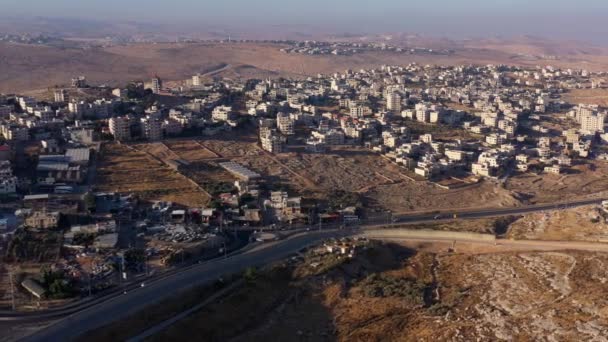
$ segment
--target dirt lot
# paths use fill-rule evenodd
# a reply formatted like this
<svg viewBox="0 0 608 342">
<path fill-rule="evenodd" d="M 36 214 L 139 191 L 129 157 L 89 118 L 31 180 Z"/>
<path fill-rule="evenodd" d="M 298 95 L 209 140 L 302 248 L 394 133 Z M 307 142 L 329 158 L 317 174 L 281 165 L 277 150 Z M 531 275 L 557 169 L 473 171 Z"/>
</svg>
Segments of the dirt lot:
<svg viewBox="0 0 608 342">
<path fill-rule="evenodd" d="M 378 155 L 366 149 L 354 147 L 335 147 L 324 154 L 293 153 L 283 154 L 278 157 L 281 163 L 308 179 L 325 191 L 339 190 L 364 193 L 371 187 L 383 184 L 391 184 L 403 181 L 405 177 L 400 168 Z"/>
<path fill-rule="evenodd" d="M 506 183 L 506 189 L 520 193 L 530 197 L 530 202 L 537 203 L 545 203 L 557 201 L 562 201 L 568 198 L 580 198 L 601 192 L 608 191 L 608 178 L 605 177 L 608 172 L 608 163 L 603 161 L 589 161 L 588 163 L 574 166 L 570 172 L 560 175 L 543 174 L 537 175 L 530 173 L 510 177 Z"/>
<path fill-rule="evenodd" d="M 413 229 L 438 230 L 441 231 L 464 232 L 471 232 L 485 234 L 502 234 L 516 218 L 510 217 L 500 217 L 496 218 L 487 218 L 468 220 L 451 220 L 435 223 L 430 223 L 411 225 L 404 225 L 398 228 Z"/>
<path fill-rule="evenodd" d="M 546 240 L 608 241 L 608 225 L 604 219 L 600 216 L 600 212 L 598 206 L 586 206 L 584 207 L 569 209 L 562 209 L 548 212 L 528 214 L 514 222 L 509 227 L 507 237 L 517 239 Z"/>
<path fill-rule="evenodd" d="M 406 181 L 397 184 L 387 185 L 383 185 L 372 188 L 366 195 L 370 202 L 383 207 L 397 213 L 405 213 L 413 211 L 433 210 L 448 209 L 460 209 L 476 207 L 506 207 L 515 206 L 519 204 L 509 191 L 502 189 L 491 183 L 487 182 L 483 182 L 462 188 L 448 190 L 442 189 L 426 182 L 416 182 Z"/>
<path fill-rule="evenodd" d="M 214 137 L 198 141 L 205 147 L 221 158 L 230 158 L 246 156 L 253 156 L 261 154 L 261 150 L 257 146 L 257 137 L 249 131 L 249 134 L 236 133 L 234 134 L 227 134 L 225 138 Z"/>
<path fill-rule="evenodd" d="M 208 197 L 193 185 L 183 176 L 146 154 L 123 145 L 117 144 L 109 144 L 104 146 L 98 170 L 98 182 L 97 187 L 102 191 L 109 191 L 127 193 L 135 193 L 147 200 L 159 200 L 172 201 L 183 205 L 195 207 L 204 205 L 210 201 Z"/>
<path fill-rule="evenodd" d="M 204 148 L 202 144 L 196 140 L 177 140 L 175 141 L 166 141 L 165 145 L 173 151 L 179 158 L 184 160 L 188 162 L 195 162 L 199 161 L 218 157 L 217 155 L 206 148 Z"/>
<path fill-rule="evenodd" d="M 465 253 L 416 253 L 397 245 L 383 245 L 361 251 L 355 259 L 342 259 L 334 254 L 316 259 L 314 267 L 311 259 L 296 268 L 286 283 L 285 272 L 262 275 L 243 289 L 187 318 L 154 337 L 154 341 L 194 338 L 241 341 L 292 340 L 323 341 L 424 341 L 439 340 L 522 341 L 537 340 L 539 335 L 554 341 L 581 340 L 601 340 L 608 332 L 608 301 L 604 295 L 608 288 L 608 255 L 578 252 L 566 253 L 545 252 Z"/>
<path fill-rule="evenodd" d="M 602 106 L 608 106 L 608 89 L 573 89 L 566 93 L 563 97 L 564 100 L 570 103 L 575 104 L 596 104 Z"/>
</svg>

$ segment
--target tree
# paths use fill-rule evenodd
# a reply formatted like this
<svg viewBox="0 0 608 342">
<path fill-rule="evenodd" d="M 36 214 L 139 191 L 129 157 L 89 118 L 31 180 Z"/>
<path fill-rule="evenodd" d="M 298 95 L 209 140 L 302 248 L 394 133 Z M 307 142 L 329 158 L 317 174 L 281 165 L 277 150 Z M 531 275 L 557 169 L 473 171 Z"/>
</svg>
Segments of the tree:
<svg viewBox="0 0 608 342">
<path fill-rule="evenodd" d="M 139 248 L 136 248 L 126 251 L 124 256 L 127 268 L 135 270 L 140 268 L 139 267 L 146 261 L 146 254 L 144 249 Z"/>
<path fill-rule="evenodd" d="M 61 299 L 70 297 L 75 294 L 75 286 L 74 282 L 67 278 L 64 272 L 58 270 L 54 271 L 47 267 L 45 267 L 41 270 L 43 281 L 42 285 L 47 291 L 47 297 L 55 299 Z"/>
<path fill-rule="evenodd" d="M 243 279 L 244 278 L 246 282 L 250 283 L 256 280 L 258 275 L 257 269 L 254 267 L 249 267 L 244 271 L 243 275 Z"/>
<path fill-rule="evenodd" d="M 328 197 L 328 205 L 331 210 L 339 210 L 348 207 L 361 207 L 361 202 L 360 198 L 358 194 L 352 192 L 348 192 L 340 190 L 332 192 Z"/>
<path fill-rule="evenodd" d="M 90 212 L 95 212 L 96 206 L 96 200 L 95 195 L 90 192 L 88 192 L 84 194 L 83 199 L 84 205 L 86 210 Z"/>
</svg>

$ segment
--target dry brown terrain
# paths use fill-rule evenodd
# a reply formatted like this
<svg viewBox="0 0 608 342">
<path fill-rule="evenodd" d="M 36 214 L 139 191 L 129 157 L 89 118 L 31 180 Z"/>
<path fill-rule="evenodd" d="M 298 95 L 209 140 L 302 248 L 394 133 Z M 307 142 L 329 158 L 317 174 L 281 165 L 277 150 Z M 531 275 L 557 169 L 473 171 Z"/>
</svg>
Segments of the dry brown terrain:
<svg viewBox="0 0 608 342">
<path fill-rule="evenodd" d="M 593 70 L 608 70 L 608 57 L 600 50 L 593 50 L 586 54 L 574 53 L 556 60 L 539 57 L 531 59 L 518 57 L 527 46 L 503 48 L 499 43 L 460 49 L 453 55 L 409 55 L 386 52 L 372 52 L 348 56 L 315 56 L 281 53 L 279 45 L 261 44 L 227 44 L 201 43 L 195 44 L 165 43 L 161 44 L 137 44 L 85 50 L 68 48 L 62 49 L 53 47 L 11 44 L 0 44 L 0 92 L 19 92 L 46 88 L 59 84 L 66 84 L 75 75 L 85 74 L 91 82 L 120 85 L 132 80 L 150 79 L 155 73 L 167 80 L 183 80 L 198 72 L 204 72 L 228 65 L 228 69 L 217 75 L 235 78 L 268 77 L 312 75 L 319 73 L 331 73 L 349 68 L 356 69 L 374 67 L 384 64 L 404 65 L 413 62 L 424 64 L 510 64 L 533 66 L 547 64 L 580 68 L 584 64 L 586 68 Z"/>
<path fill-rule="evenodd" d="M 608 106 L 608 89 L 572 89 L 562 97 L 569 103 L 576 104 L 594 104 L 602 106 Z"/>
<path fill-rule="evenodd" d="M 183 176 L 149 155 L 126 145 L 116 144 L 106 144 L 102 150 L 100 164 L 98 170 L 98 187 L 100 191 L 108 191 L 126 193 L 134 193 L 147 200 L 159 200 L 170 201 L 192 207 L 203 206 L 208 203 L 209 198 Z"/>
<path fill-rule="evenodd" d="M 202 139 L 185 139 L 171 140 L 161 143 L 136 144 L 131 147 L 139 152 L 134 159 L 128 153 L 124 158 L 132 163 L 127 169 L 133 169 L 152 180 L 150 172 L 155 169 L 159 170 L 161 179 L 165 177 L 173 177 L 175 182 L 183 182 L 181 176 L 186 176 L 209 191 L 209 183 L 233 183 L 235 178 L 217 164 L 222 161 L 232 160 L 261 174 L 267 182 L 276 188 L 285 188 L 309 198 L 326 198 L 328 192 L 337 190 L 360 193 L 370 206 L 389 209 L 396 213 L 402 213 L 450 208 L 493 207 L 514 206 L 520 204 L 509 192 L 491 183 L 480 183 L 453 190 L 445 190 L 425 181 L 415 181 L 408 178 L 405 170 L 377 154 L 363 148 L 351 147 L 334 147 L 327 154 L 287 153 L 275 155 L 264 152 L 257 144 L 255 137 L 230 135 L 226 137 L 214 137 Z M 162 161 L 182 159 L 191 163 L 180 175 L 167 167 Z M 124 186 L 113 186 L 114 191 L 143 190 L 130 183 L 120 184 Z M 166 192 L 166 187 L 157 183 L 148 185 L 150 191 Z M 168 183 L 180 190 L 189 184 L 184 181 L 180 187 L 176 184 Z M 123 165 L 119 164 L 113 173 L 118 175 Z M 116 155 L 111 158 L 121 161 L 120 156 Z"/>
<path fill-rule="evenodd" d="M 457 209 L 491 207 L 507 207 L 519 205 L 519 201 L 515 199 L 510 191 L 502 189 L 494 184 L 487 182 L 483 182 L 461 188 L 446 190 L 424 181 L 419 182 L 405 181 L 397 184 L 381 185 L 373 188 L 365 195 L 375 204 L 381 205 L 395 213 L 405 213 L 413 211 L 449 209 Z"/>
<path fill-rule="evenodd" d="M 182 141 L 165 141 L 165 145 L 173 151 L 179 158 L 188 162 L 195 162 L 219 157 L 218 155 L 207 149 L 197 140 L 184 140 Z"/>
<path fill-rule="evenodd" d="M 541 336 L 554 341 L 593 340 L 601 341 L 608 333 L 608 300 L 603 296 L 608 287 L 607 255 L 581 252 L 461 252 L 451 253 L 445 251 L 413 253 L 397 245 L 382 245 L 360 252 L 354 260 L 333 255 L 309 258 L 289 275 L 279 268 L 266 275 L 261 275 L 253 282 L 224 299 L 207 307 L 178 323 L 151 339 L 155 341 L 195 339 L 245 341 L 290 340 L 323 341 L 442 341 L 446 340 L 479 341 L 532 341 Z"/>
<path fill-rule="evenodd" d="M 563 209 L 546 212 L 527 214 L 510 225 L 507 236 L 516 239 L 545 240 L 594 241 L 608 241 L 608 225 L 600 214 L 600 209 L 596 206 L 586 206 L 581 208 Z"/>
<path fill-rule="evenodd" d="M 294 153 L 284 154 L 279 157 L 282 163 L 291 169 L 296 170 L 305 177 L 311 180 L 321 188 L 330 191 L 336 189 L 351 192 L 366 192 L 368 188 L 382 184 L 393 184 L 406 179 L 402 173 L 400 168 L 386 160 L 377 154 L 363 148 L 351 147 L 347 148 L 333 148 L 326 153 L 322 154 Z"/>
<path fill-rule="evenodd" d="M 538 175 L 531 173 L 517 175 L 508 179 L 505 185 L 507 190 L 524 194 L 529 197 L 531 202 L 538 203 L 547 203 L 564 201 L 567 195 L 570 199 L 585 197 L 602 192 L 608 191 L 608 180 L 605 176 L 608 171 L 608 163 L 604 161 L 590 161 L 585 164 L 574 165 L 569 172 L 560 175 L 544 174 Z"/>
</svg>

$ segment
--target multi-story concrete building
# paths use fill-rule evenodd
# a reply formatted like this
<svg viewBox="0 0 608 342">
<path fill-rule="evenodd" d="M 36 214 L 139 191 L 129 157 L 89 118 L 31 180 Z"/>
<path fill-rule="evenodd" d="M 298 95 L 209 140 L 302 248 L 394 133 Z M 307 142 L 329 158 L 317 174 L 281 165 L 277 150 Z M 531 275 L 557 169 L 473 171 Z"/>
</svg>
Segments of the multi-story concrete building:
<svg viewBox="0 0 608 342">
<path fill-rule="evenodd" d="M 591 114 L 584 114 L 580 116 L 579 121 L 581 125 L 581 131 L 588 133 L 595 133 L 597 132 L 604 133 L 604 125 L 606 114 L 604 113 L 593 113 Z"/>
<path fill-rule="evenodd" d="M 350 116 L 354 118 L 361 118 L 372 114 L 372 110 L 369 107 L 365 106 L 353 106 L 355 107 L 350 107 Z"/>
<path fill-rule="evenodd" d="M 204 78 L 200 73 L 193 76 L 192 77 L 192 84 L 194 87 L 198 87 L 202 86 L 204 81 Z"/>
<path fill-rule="evenodd" d="M 231 119 L 232 119 L 233 113 L 232 111 L 232 107 L 228 106 L 218 106 L 213 109 L 212 113 L 212 117 L 213 121 L 218 122 L 227 121 Z"/>
<path fill-rule="evenodd" d="M 283 152 L 284 140 L 276 131 L 271 129 L 266 128 L 260 130 L 260 141 L 263 149 L 269 152 L 274 153 L 279 153 Z"/>
<path fill-rule="evenodd" d="M 66 102 L 68 101 L 68 97 L 67 92 L 65 89 L 56 89 L 54 92 L 54 102 Z"/>
<path fill-rule="evenodd" d="M 163 87 L 163 84 L 161 79 L 157 76 L 156 75 L 153 79 L 152 77 L 152 83 L 151 87 L 152 91 L 154 94 L 158 94 L 162 91 Z"/>
<path fill-rule="evenodd" d="M 141 118 L 141 126 L 142 136 L 147 139 L 151 141 L 157 141 L 163 139 L 162 123 L 160 119 L 148 118 Z"/>
<path fill-rule="evenodd" d="M 74 88 L 83 88 L 87 87 L 86 77 L 84 76 L 79 76 L 71 79 L 71 86 Z"/>
<path fill-rule="evenodd" d="M 387 110 L 391 111 L 394 113 L 400 113 L 402 108 L 402 103 L 401 105 L 402 98 L 400 94 L 396 92 L 390 92 L 387 94 L 386 101 L 386 106 Z"/>
<path fill-rule="evenodd" d="M 291 135 L 295 134 L 294 124 L 294 120 L 287 114 L 283 113 L 278 113 L 277 116 L 277 126 L 280 132 L 286 135 Z"/>
<path fill-rule="evenodd" d="M 0 126 L 0 132 L 5 139 L 11 141 L 25 141 L 29 140 L 29 132 L 28 128 L 15 124 L 11 123 L 7 123 Z"/>
<path fill-rule="evenodd" d="M 122 117 L 114 117 L 109 120 L 109 128 L 110 132 L 116 140 L 121 141 L 127 141 L 131 139 L 131 128 L 130 130 L 131 121 L 129 117 L 124 116 Z"/>
</svg>

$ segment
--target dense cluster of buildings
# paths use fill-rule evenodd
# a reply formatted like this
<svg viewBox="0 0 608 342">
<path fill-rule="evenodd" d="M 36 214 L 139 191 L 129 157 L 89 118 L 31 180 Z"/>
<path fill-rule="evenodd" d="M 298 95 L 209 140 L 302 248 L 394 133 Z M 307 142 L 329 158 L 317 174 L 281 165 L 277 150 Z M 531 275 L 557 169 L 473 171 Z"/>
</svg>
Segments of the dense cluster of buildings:
<svg viewBox="0 0 608 342">
<path fill-rule="evenodd" d="M 119 248 L 120 222 L 129 222 L 145 234 L 157 235 L 163 243 L 189 243 L 206 239 L 215 248 L 219 243 L 208 229 L 226 226 L 304 223 L 310 225 L 327 213 L 318 203 L 309 203 L 298 194 L 267 183 L 264 176 L 244 165 L 230 160 L 217 165 L 237 179 L 233 184 L 212 184 L 212 206 L 201 208 L 188 208 L 170 203 L 157 203 L 140 211 L 142 204 L 128 194 L 95 193 L 95 157 L 104 141 L 159 141 L 172 136 L 204 137 L 229 132 L 236 135 L 256 131 L 259 146 L 268 153 L 325 153 L 342 144 L 372 151 L 392 161 L 413 177 L 438 181 L 448 178 L 495 178 L 529 172 L 552 174 L 565 173 L 583 159 L 608 159 L 604 146 L 608 141 L 605 125 L 607 110 L 600 106 L 572 105 L 564 101 L 562 95 L 570 89 L 603 87 L 606 74 L 549 67 L 525 68 L 505 66 L 426 66 L 410 64 L 405 66 L 390 66 L 296 79 L 236 80 L 211 80 L 196 74 L 188 87 L 168 88 L 158 76 L 146 84 L 137 82 L 115 89 L 91 86 L 83 75 L 72 79 L 69 87 L 55 89 L 51 102 L 18 95 L 0 95 L 0 194 L 4 202 L 14 203 L 14 214 L 0 219 L 0 233 L 15 231 L 6 227 L 36 231 L 63 230 L 66 248 L 79 251 L 93 249 L 111 254 Z M 293 47 L 300 52 L 330 49 L 385 48 L 360 44 L 353 46 L 306 42 Z M 173 171 L 187 173 L 189 165 L 177 163 Z M 147 213 L 132 223 L 133 211 Z M 106 274 L 109 267 L 96 267 L 100 275 Z M 348 216 L 356 221 L 356 210 L 349 210 Z M 176 249 L 167 254 L 168 261 L 178 253 Z M 163 102 L 166 97 L 180 100 Z"/>
<path fill-rule="evenodd" d="M 323 153 L 331 145 L 358 145 L 365 146 L 384 155 L 417 175 L 431 179 L 467 174 L 488 177 L 496 177 L 513 171 L 526 172 L 531 168 L 553 174 L 563 172 L 579 158 L 602 157 L 593 155 L 592 147 L 606 140 L 605 129 L 606 111 L 598 106 L 579 105 L 571 108 L 560 96 L 569 89 L 599 87 L 603 82 L 604 74 L 593 74 L 586 71 L 563 70 L 552 67 L 530 69 L 502 66 L 474 66 L 436 67 L 412 64 L 402 67 L 383 66 L 379 69 L 348 71 L 327 76 L 321 75 L 303 80 L 263 81 L 247 92 L 247 115 L 257 116 L 261 146 L 271 153 L 287 152 L 290 145 L 305 145 L 308 152 Z M 565 120 L 558 128 L 546 126 L 543 117 L 555 113 L 561 120 L 565 113 L 574 120 Z M 455 139 L 438 138 L 432 133 L 441 129 L 457 132 L 459 137 Z"/>
<path fill-rule="evenodd" d="M 314 55 L 351 55 L 371 51 L 386 51 L 407 54 L 427 54 L 448 55 L 453 52 L 450 50 L 436 50 L 425 48 L 408 48 L 400 46 L 391 45 L 386 43 L 334 42 L 312 41 L 286 41 L 281 43 L 289 45 L 279 50 L 286 53 L 292 53 Z"/>
</svg>

